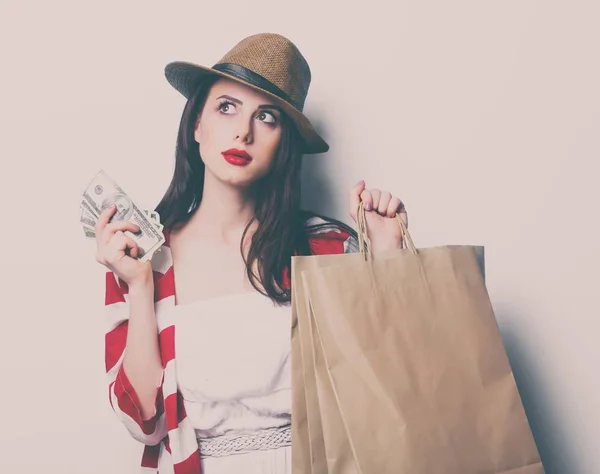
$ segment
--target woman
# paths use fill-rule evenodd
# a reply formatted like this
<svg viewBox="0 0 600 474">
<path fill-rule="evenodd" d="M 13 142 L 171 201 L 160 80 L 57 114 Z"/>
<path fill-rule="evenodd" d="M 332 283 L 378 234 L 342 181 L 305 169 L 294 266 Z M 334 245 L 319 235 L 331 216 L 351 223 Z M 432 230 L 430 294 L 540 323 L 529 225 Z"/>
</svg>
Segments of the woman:
<svg viewBox="0 0 600 474">
<path fill-rule="evenodd" d="M 354 231 L 341 223 L 300 211 L 300 155 L 327 151 L 328 147 L 302 112 L 310 81 L 310 70 L 303 56 L 289 40 L 276 34 L 260 34 L 243 39 L 215 66 L 208 68 L 187 63 L 170 63 L 165 70 L 168 81 L 188 99 L 180 124 L 173 180 L 156 209 L 165 227 L 166 246 L 147 263 L 138 261 L 140 250 L 124 232 L 140 230 L 127 221 L 110 222 L 115 208 L 104 211 L 96 226 L 97 260 L 107 267 L 106 303 L 110 324 L 106 337 L 106 366 L 109 378 L 111 406 L 135 439 L 146 445 L 141 466 L 162 472 L 218 474 L 223 473 L 291 473 L 290 296 L 289 270 L 292 256 L 350 252 L 356 248 Z M 401 234 L 394 217 L 399 212 L 406 216 L 401 201 L 387 192 L 366 189 L 363 181 L 349 191 L 349 207 L 353 219 L 361 199 L 364 203 L 372 252 L 402 247 Z"/>
</svg>

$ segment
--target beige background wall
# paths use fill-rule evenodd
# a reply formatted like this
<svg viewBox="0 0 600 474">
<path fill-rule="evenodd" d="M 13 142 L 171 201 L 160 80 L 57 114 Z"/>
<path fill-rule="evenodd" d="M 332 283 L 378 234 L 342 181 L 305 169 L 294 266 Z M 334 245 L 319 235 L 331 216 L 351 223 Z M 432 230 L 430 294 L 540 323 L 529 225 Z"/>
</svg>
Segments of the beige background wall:
<svg viewBox="0 0 600 474">
<path fill-rule="evenodd" d="M 103 370 L 103 269 L 93 260 L 93 249 L 78 225 L 78 200 L 83 187 L 99 168 L 106 168 L 139 202 L 155 205 L 170 179 L 175 135 L 184 100 L 164 81 L 163 66 L 173 58 L 212 64 L 242 37 L 261 31 L 281 32 L 297 43 L 312 65 L 313 83 L 306 109 L 332 145 L 328 155 L 306 159 L 306 205 L 347 221 L 345 189 L 363 177 L 369 186 L 388 188 L 405 200 L 417 245 L 485 244 L 489 288 L 530 420 L 550 474 L 592 474 L 600 472 L 600 349 L 598 191 L 600 143 L 599 3 L 595 1 L 465 1 L 391 2 L 380 0 L 358 3 L 305 0 L 301 2 L 158 2 L 1 1 L 0 6 L 0 189 L 2 200 L 1 271 L 3 339 L 0 348 L 3 372 L 0 473 L 135 473 L 140 449 L 111 414 Z"/>
</svg>

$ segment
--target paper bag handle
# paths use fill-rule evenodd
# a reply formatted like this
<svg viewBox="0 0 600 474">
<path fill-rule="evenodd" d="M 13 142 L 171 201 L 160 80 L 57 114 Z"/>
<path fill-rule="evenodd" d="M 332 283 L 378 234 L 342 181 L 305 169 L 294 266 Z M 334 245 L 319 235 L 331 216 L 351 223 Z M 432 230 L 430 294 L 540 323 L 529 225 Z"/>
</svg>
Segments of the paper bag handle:
<svg viewBox="0 0 600 474">
<path fill-rule="evenodd" d="M 365 237 L 368 239 L 364 205 L 361 199 L 357 213 L 357 230 L 359 242 L 359 246 L 361 255 L 366 254 Z M 399 224 L 402 235 L 402 247 L 409 249 L 414 254 L 418 253 L 406 225 L 397 212 L 396 217 L 395 217 Z"/>
</svg>

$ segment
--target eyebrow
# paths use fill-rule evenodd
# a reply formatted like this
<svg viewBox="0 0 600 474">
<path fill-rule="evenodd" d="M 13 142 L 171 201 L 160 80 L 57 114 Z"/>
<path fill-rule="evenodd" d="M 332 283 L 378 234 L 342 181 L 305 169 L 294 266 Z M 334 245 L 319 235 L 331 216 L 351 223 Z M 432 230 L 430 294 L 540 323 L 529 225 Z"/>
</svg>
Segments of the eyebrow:
<svg viewBox="0 0 600 474">
<path fill-rule="evenodd" d="M 278 106 L 273 104 L 262 104 L 258 106 L 258 109 L 272 109 L 277 111 L 281 113 L 283 113 L 283 109 Z M 224 98 L 236 103 L 243 105 L 242 101 L 238 99 L 228 95 L 222 95 L 215 100 L 223 99 Z"/>
</svg>

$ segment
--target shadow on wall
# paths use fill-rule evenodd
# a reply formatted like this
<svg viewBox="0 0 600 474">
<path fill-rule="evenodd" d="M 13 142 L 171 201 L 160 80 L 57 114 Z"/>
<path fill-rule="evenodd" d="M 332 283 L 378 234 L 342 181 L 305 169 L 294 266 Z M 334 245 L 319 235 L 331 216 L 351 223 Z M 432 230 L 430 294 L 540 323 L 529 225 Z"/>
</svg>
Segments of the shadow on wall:
<svg viewBox="0 0 600 474">
<path fill-rule="evenodd" d="M 302 183 L 302 192 L 301 209 L 308 210 L 327 216 L 339 218 L 336 211 L 339 207 L 338 196 L 335 191 L 336 188 L 331 171 L 331 165 L 328 159 L 330 155 L 331 151 L 324 154 L 308 155 L 303 156 L 303 162 L 301 179 Z M 318 119 L 311 118 L 311 122 L 318 133 L 331 145 L 331 140 L 328 136 L 324 122 Z"/>
<path fill-rule="evenodd" d="M 536 369 L 529 356 L 527 345 L 520 338 L 517 332 L 512 327 L 501 327 L 503 340 L 525 411 L 545 469 L 545 474 L 590 474 L 576 471 L 575 454 L 572 450 L 572 442 L 561 428 L 559 421 L 551 406 L 549 396 L 544 389 L 544 385 L 537 374 Z M 503 318 L 502 314 L 509 312 L 504 309 L 496 313 L 498 321 L 514 319 L 514 314 L 509 318 Z"/>
</svg>

